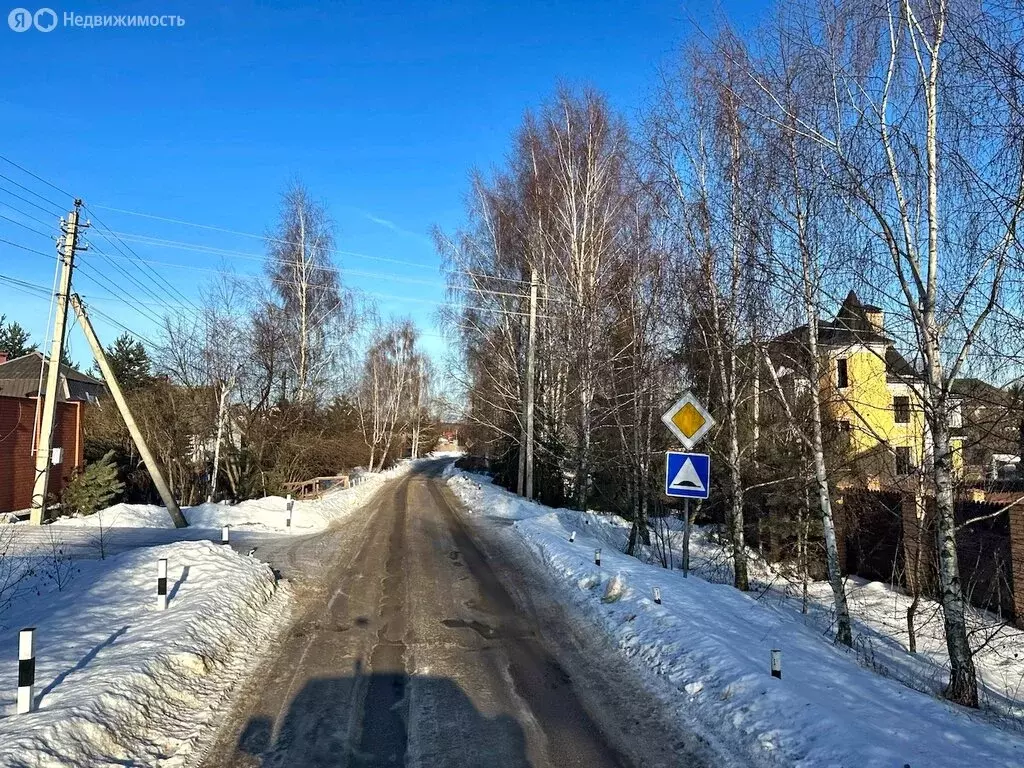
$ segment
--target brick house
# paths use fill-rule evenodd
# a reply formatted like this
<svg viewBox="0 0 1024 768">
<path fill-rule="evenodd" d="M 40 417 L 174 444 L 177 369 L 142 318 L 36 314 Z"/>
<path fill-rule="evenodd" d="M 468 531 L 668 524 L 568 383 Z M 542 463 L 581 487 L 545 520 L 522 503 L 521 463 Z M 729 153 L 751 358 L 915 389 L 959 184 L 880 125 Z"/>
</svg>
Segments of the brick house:
<svg viewBox="0 0 1024 768">
<path fill-rule="evenodd" d="M 45 381 L 47 362 L 40 353 L 36 352 L 8 361 L 5 353 L 0 352 L 0 467 L 0 513 L 25 510 L 30 507 L 35 474 L 35 445 L 42 403 L 39 393 L 40 367 Z M 54 465 L 50 475 L 48 492 L 55 495 L 60 493 L 72 475 L 84 462 L 82 411 L 86 403 L 94 401 L 106 390 L 102 382 L 62 364 L 58 389 L 60 397 L 56 408 L 53 447 L 60 450 L 60 463 Z"/>
</svg>

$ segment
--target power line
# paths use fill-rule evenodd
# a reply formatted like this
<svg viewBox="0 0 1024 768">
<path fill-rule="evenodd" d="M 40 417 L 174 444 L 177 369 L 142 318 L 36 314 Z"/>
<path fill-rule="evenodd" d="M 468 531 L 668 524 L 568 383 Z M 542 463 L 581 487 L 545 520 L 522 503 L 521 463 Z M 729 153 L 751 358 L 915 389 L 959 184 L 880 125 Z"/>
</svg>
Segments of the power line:
<svg viewBox="0 0 1024 768">
<path fill-rule="evenodd" d="M 227 228 L 109 206 L 93 204 L 91 208 L 97 208 L 134 216 L 254 239 L 267 243 L 275 243 L 287 245 L 301 245 L 294 241 Z M 251 258 L 264 259 L 259 254 L 255 254 L 218 248 L 212 248 L 198 244 L 152 237 L 139 233 L 115 232 L 118 236 L 129 241 L 170 247 L 176 245 L 185 250 L 192 249 L 207 252 Z M 331 249 L 325 252 L 333 255 L 346 256 L 423 269 L 434 269 L 433 265 L 339 249 Z M 528 280 L 486 275 L 474 275 L 480 277 L 527 285 L 531 284 Z M 469 274 L 475 274 L 466 270 L 455 270 Z"/>
<path fill-rule="evenodd" d="M 0 274 L 0 279 L 15 288 L 19 288 L 25 292 L 34 291 L 40 296 L 45 297 L 49 295 L 50 291 L 44 286 L 14 278 L 6 275 Z"/>
<path fill-rule="evenodd" d="M 112 237 L 116 238 L 135 259 L 144 264 L 145 263 L 137 253 L 126 244 L 96 216 L 96 223 L 99 227 L 99 234 L 112 244 L 115 248 L 123 253 L 126 252 L 117 244 L 110 240 L 105 233 L 109 233 Z M 164 284 L 171 292 L 175 294 L 192 307 L 198 312 L 201 310 L 186 296 L 168 281 L 147 265 L 146 267 L 153 276 Z M 92 217 L 92 214 L 87 205 L 87 209 Z"/>
<path fill-rule="evenodd" d="M 347 276 L 384 279 L 398 282 L 444 288 L 448 286 L 442 282 L 406 277 L 398 273 L 376 272 L 314 265 L 313 269 L 336 274 L 340 277 Z M 206 267 L 197 267 L 192 265 L 148 259 L 138 258 L 144 264 L 229 275 L 233 273 Z M 519 298 L 526 298 L 523 294 L 515 293 L 484 288 L 476 288 L 469 287 L 465 289 L 480 294 Z M 263 262 L 272 261 L 286 266 L 290 264 L 287 260 L 266 258 L 253 254 L 244 254 L 238 253 L 237 257 Z M 219 249 L 211 249 L 212 253 L 226 254 Z M 277 281 L 289 284 L 297 284 L 286 281 Z M 553 301 L 563 301 L 560 299 L 549 299 Z"/>
<path fill-rule="evenodd" d="M 51 182 L 41 177 L 5 156 L 0 155 L 0 159 L 17 168 L 28 175 L 41 182 L 71 199 L 74 200 L 74 195 L 62 189 Z"/>
<path fill-rule="evenodd" d="M 45 233 L 38 230 L 15 219 L 0 214 L 0 218 L 8 221 L 27 230 L 44 237 L 53 238 L 52 234 Z"/>
<path fill-rule="evenodd" d="M 37 209 L 50 216 L 60 216 L 60 213 L 55 213 L 51 210 L 44 207 L 0 185 L 0 191 L 17 199 Z M 7 177 L 0 174 L 0 178 L 9 180 Z M 16 182 L 10 181 L 19 186 Z"/>
<path fill-rule="evenodd" d="M 50 228 L 54 223 L 41 220 L 34 214 L 29 213 L 6 202 L 0 202 L 0 206 L 10 210 L 44 227 Z"/>
<path fill-rule="evenodd" d="M 118 293 L 117 299 L 146 319 L 159 325 L 161 321 L 159 317 L 148 309 L 139 304 L 119 286 L 115 282 L 104 280 L 104 276 L 89 265 L 80 261 L 78 267 L 81 273 L 88 279 L 96 285 Z"/>
<path fill-rule="evenodd" d="M 112 317 L 106 313 L 94 307 L 89 307 L 89 311 L 101 317 L 110 323 L 149 345 L 151 349 L 156 349 L 159 345 L 151 339 Z M 84 302 L 87 297 L 82 297 Z"/>
<path fill-rule="evenodd" d="M 51 211 L 47 211 L 52 215 L 61 215 L 63 212 L 62 206 L 48 198 L 23 185 L 7 176 L 3 174 L 0 174 L 0 178 L 7 181 L 22 190 L 48 203 L 60 213 L 55 214 Z"/>
<path fill-rule="evenodd" d="M 188 242 L 157 238 L 139 233 L 115 232 L 122 239 L 142 244 L 169 247 L 177 247 L 183 250 L 194 250 L 228 256 L 235 256 L 264 260 L 264 256 L 247 252 L 219 248 Z M 330 249 L 324 251 L 327 255 L 345 256 L 422 269 L 434 270 L 433 265 L 339 249 Z M 252 237 L 259 237 L 266 242 L 274 242 L 287 245 L 299 245 L 293 242 L 274 238 L 252 235 L 248 235 Z M 220 231 L 233 232 L 230 229 Z"/>
<path fill-rule="evenodd" d="M 32 253 L 48 258 L 55 258 L 53 255 L 45 253 L 41 251 L 3 239 L 0 239 L 0 243 L 5 244 Z"/>
<path fill-rule="evenodd" d="M 150 298 L 157 303 L 162 303 L 163 299 L 155 290 L 148 285 L 143 283 L 140 279 L 119 264 L 108 254 L 94 245 L 93 244 L 92 249 L 104 262 L 108 264 L 124 277 L 132 283 Z M 125 298 L 130 303 L 134 303 L 135 299 L 131 298 Z"/>
</svg>

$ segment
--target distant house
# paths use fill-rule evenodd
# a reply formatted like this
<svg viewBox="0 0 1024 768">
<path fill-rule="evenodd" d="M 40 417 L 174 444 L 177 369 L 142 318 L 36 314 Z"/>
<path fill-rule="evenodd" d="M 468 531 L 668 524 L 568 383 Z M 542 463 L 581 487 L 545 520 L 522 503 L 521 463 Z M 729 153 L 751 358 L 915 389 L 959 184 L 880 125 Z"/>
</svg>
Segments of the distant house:
<svg viewBox="0 0 1024 768">
<path fill-rule="evenodd" d="M 962 378 L 952 382 L 950 391 L 960 399 L 965 442 L 964 453 L 971 481 L 1021 479 L 1020 464 L 1021 451 L 1024 446 L 1024 392 L 1019 388 L 1000 388 L 976 378 Z"/>
<path fill-rule="evenodd" d="M 31 506 L 35 472 L 35 452 L 42 401 L 39 395 L 41 366 L 44 389 L 48 363 L 40 353 L 34 352 L 0 364 L 0 513 L 25 510 Z M 53 436 L 54 462 L 47 490 L 53 496 L 59 495 L 73 474 L 84 462 L 82 411 L 86 403 L 94 401 L 107 390 L 102 382 L 67 366 L 61 365 Z"/>
<path fill-rule="evenodd" d="M 46 377 L 48 373 L 49 361 L 37 350 L 8 361 L 6 352 L 0 350 L 0 396 L 27 397 L 39 397 L 41 387 L 45 389 Z M 61 365 L 58 390 L 60 401 L 73 401 L 94 402 L 107 391 L 103 382 L 66 365 Z"/>
<path fill-rule="evenodd" d="M 819 322 L 817 337 L 823 380 L 818 383 L 825 418 L 837 428 L 854 463 L 844 484 L 864 484 L 873 489 L 895 485 L 930 463 L 932 450 L 919 392 L 921 375 L 898 351 L 886 331 L 883 309 L 862 303 L 851 290 L 833 320 Z M 807 378 L 808 327 L 803 325 L 775 338 L 770 345 L 775 363 L 781 364 L 780 377 L 789 378 L 789 387 L 799 390 L 811 385 Z M 960 472 L 963 465 L 963 441 L 959 396 L 951 399 L 950 423 L 954 470 Z"/>
</svg>

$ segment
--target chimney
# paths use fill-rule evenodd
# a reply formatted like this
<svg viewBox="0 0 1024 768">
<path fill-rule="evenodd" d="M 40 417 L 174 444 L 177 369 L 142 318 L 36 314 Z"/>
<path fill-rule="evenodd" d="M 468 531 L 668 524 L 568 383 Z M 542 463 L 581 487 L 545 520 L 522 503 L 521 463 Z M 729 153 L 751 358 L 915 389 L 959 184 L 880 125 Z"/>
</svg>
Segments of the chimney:
<svg viewBox="0 0 1024 768">
<path fill-rule="evenodd" d="M 865 316 L 873 332 L 882 335 L 885 333 L 884 318 L 884 311 L 876 307 L 867 307 L 865 310 Z"/>
<path fill-rule="evenodd" d="M 6 350 L 0 350 L 0 364 L 6 363 L 9 359 L 9 352 Z"/>
</svg>

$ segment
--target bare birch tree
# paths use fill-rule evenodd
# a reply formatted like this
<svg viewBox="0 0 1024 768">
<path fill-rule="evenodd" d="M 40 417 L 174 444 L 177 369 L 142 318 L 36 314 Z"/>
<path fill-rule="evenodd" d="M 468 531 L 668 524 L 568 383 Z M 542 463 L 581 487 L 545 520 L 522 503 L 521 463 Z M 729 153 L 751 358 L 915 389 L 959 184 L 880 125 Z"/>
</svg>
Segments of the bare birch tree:
<svg viewBox="0 0 1024 768">
<path fill-rule="evenodd" d="M 875 264 L 897 288 L 886 295 L 902 311 L 907 331 L 923 360 L 920 385 L 927 435 L 926 469 L 936 501 L 940 596 L 951 669 L 947 697 L 966 706 L 978 706 L 977 682 L 966 624 L 966 608 L 958 560 L 953 486 L 954 464 L 950 424 L 952 383 L 971 359 L 971 354 L 999 308 L 1009 268 L 1020 258 L 1016 232 L 1024 199 L 1019 74 L 996 81 L 990 77 L 990 67 L 999 56 L 1020 57 L 1019 46 L 1006 36 L 1019 28 L 1012 15 L 995 5 L 907 0 L 864 0 L 837 5 L 811 4 L 795 7 L 779 27 L 806 69 L 825 80 L 831 120 L 816 125 L 792 113 L 766 79 L 759 81 L 780 121 L 788 121 L 826 150 L 824 169 L 883 259 Z"/>
<path fill-rule="evenodd" d="M 346 297 L 341 288 L 337 269 L 333 263 L 334 242 L 333 225 L 323 205 L 313 200 L 309 192 L 301 183 L 295 182 L 283 193 L 279 223 L 267 238 L 268 252 L 266 269 L 280 301 L 279 316 L 289 337 L 287 356 L 294 378 L 295 399 L 302 403 L 323 395 L 334 360 L 332 332 L 336 329 L 336 321 L 344 315 Z"/>
</svg>

